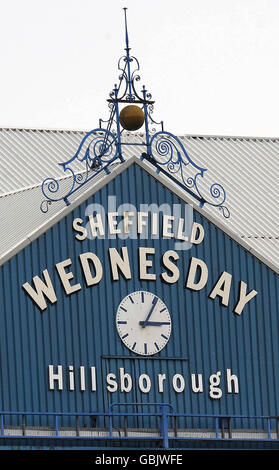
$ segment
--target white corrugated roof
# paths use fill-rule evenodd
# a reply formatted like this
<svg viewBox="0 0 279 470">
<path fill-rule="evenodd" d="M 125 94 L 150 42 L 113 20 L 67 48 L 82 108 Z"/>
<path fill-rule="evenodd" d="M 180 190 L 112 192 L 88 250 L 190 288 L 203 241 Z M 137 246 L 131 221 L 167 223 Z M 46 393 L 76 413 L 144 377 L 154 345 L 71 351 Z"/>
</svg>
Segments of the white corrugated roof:
<svg viewBox="0 0 279 470">
<path fill-rule="evenodd" d="M 226 204 L 232 214 L 228 220 L 223 217 L 221 211 L 208 205 L 204 205 L 204 211 L 227 226 L 232 231 L 272 263 L 279 266 L 279 183 L 278 179 L 279 169 L 279 139 L 271 138 L 256 138 L 209 136 L 193 136 L 185 135 L 180 137 L 191 159 L 200 166 L 208 169 L 205 175 L 207 181 L 221 183 L 227 191 Z M 32 232 L 43 225 L 65 206 L 63 202 L 53 203 L 45 215 L 40 210 L 40 204 L 44 198 L 41 192 L 41 182 L 48 177 L 60 178 L 66 181 L 63 168 L 57 164 L 69 160 L 75 153 L 86 131 L 64 131 L 21 129 L 0 129 L 0 166 L 1 170 L 0 187 L 0 211 L 2 220 L 1 231 L 0 258 L 25 239 Z M 134 155 L 140 156 L 143 147 L 135 146 L 123 146 L 123 157 L 127 159 Z M 143 135 L 131 133 L 124 137 L 130 142 L 143 142 Z M 84 191 L 89 188 L 85 187 L 74 194 L 76 198 Z M 73 167 L 76 172 L 81 170 L 80 163 Z"/>
<path fill-rule="evenodd" d="M 0 129 L 0 159 L 2 176 L 0 180 L 0 195 L 7 194 L 38 185 L 40 185 L 45 177 L 52 176 L 56 177 L 63 176 L 63 171 L 57 164 L 64 161 L 74 156 L 82 137 L 85 133 L 76 132 L 20 129 Z M 74 169 L 79 170 L 76 166 Z"/>
</svg>

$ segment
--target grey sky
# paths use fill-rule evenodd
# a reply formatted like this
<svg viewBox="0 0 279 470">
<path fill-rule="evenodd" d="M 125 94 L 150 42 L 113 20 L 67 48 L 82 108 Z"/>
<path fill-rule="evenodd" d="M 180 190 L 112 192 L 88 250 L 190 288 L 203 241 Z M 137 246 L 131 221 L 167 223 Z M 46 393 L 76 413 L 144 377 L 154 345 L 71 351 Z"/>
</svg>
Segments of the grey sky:
<svg viewBox="0 0 279 470">
<path fill-rule="evenodd" d="M 99 118 L 108 119 L 108 110 L 106 100 L 118 77 L 117 63 L 124 50 L 124 30 L 123 7 L 127 6 L 131 50 L 140 62 L 141 84 L 145 84 L 155 100 L 154 118 L 159 121 L 164 119 L 165 129 L 174 133 L 234 135 L 279 136 L 277 113 L 279 106 L 278 86 L 279 82 L 279 0 L 142 0 L 138 2 L 131 0 L 107 0 L 102 2 L 93 0 L 0 0 L 1 11 L 0 24 L 1 54 L 0 127 L 21 127 L 89 130 L 98 127 Z"/>
</svg>

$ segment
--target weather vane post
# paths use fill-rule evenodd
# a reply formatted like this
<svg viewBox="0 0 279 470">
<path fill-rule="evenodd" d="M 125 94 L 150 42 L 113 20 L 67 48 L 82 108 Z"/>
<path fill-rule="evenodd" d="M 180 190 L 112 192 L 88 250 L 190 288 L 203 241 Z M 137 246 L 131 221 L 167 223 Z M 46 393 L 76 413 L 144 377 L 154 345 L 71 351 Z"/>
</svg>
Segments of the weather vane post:
<svg viewBox="0 0 279 470">
<path fill-rule="evenodd" d="M 143 85 L 141 92 L 137 92 L 137 84 L 140 80 L 139 72 L 140 68 L 138 60 L 130 52 L 127 17 L 127 8 L 124 9 L 125 35 L 125 54 L 118 60 L 119 81 L 112 90 L 107 101 L 110 111 L 110 115 L 107 121 L 99 119 L 99 126 L 86 134 L 73 157 L 65 162 L 59 164 L 71 179 L 70 187 L 62 187 L 58 180 L 53 178 L 46 178 L 42 184 L 42 192 L 45 198 L 41 205 L 41 211 L 46 212 L 51 203 L 63 200 L 68 206 L 70 202 L 69 197 L 92 180 L 101 172 L 109 173 L 112 163 L 120 163 L 125 160 L 122 151 L 124 146 L 143 146 L 140 158 L 149 162 L 154 168 L 157 173 L 161 173 L 173 181 L 199 202 L 201 208 L 205 203 L 218 207 L 227 219 L 230 215 L 228 208 L 224 205 L 226 198 L 226 192 L 220 183 L 211 183 L 209 188 L 205 188 L 202 179 L 207 170 L 199 166 L 191 159 L 179 137 L 164 130 L 163 121 L 157 123 L 152 117 L 154 106 L 152 96 Z M 139 142 L 125 141 L 126 131 L 131 132 L 139 130 L 144 124 L 145 132 L 145 142 Z M 81 165 L 81 171 L 75 172 L 72 167 L 73 163 Z"/>
</svg>

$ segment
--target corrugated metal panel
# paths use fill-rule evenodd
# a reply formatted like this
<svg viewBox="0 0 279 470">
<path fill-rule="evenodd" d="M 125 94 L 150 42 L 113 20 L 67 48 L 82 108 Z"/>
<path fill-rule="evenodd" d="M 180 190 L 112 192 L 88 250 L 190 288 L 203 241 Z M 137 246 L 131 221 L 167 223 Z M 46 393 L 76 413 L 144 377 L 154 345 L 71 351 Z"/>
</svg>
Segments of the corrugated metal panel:
<svg viewBox="0 0 279 470">
<path fill-rule="evenodd" d="M 181 136 L 189 156 L 200 165 L 209 168 L 205 179 L 210 182 L 221 182 L 227 191 L 227 204 L 231 213 L 230 219 L 225 220 L 218 209 L 205 205 L 205 212 L 226 224 L 228 228 L 240 236 L 245 236 L 246 241 L 270 261 L 279 265 L 278 252 L 279 220 L 278 206 L 279 202 L 279 182 L 276 176 L 279 172 L 278 156 L 279 152 L 279 139 L 264 139 L 223 137 Z M 1 215 L 9 229 L 8 235 L 4 224 L 1 239 L 0 257 L 9 251 L 50 218 L 64 206 L 60 203 L 53 204 L 48 213 L 42 216 L 39 207 L 43 197 L 40 191 L 40 186 L 44 178 L 49 177 L 64 178 L 64 173 L 58 163 L 66 160 L 74 155 L 85 132 L 5 129 L 0 130 L 0 162 L 3 173 L 0 183 L 0 207 Z M 124 155 L 127 159 L 133 155 L 140 155 L 141 147 L 124 146 Z M 130 134 L 125 137 L 128 142 L 142 142 L 143 134 Z M 76 164 L 75 171 L 81 171 L 80 167 Z M 11 194 L 1 198 L 1 194 Z M 72 200 L 79 196 L 78 191 Z M 87 189 L 86 185 L 80 193 Z M 28 187 L 30 192 L 25 192 Z"/>
<path fill-rule="evenodd" d="M 110 401 L 131 402 L 135 399 L 145 402 L 164 401 L 171 402 L 177 412 L 202 413 L 264 414 L 279 415 L 278 393 L 279 379 L 277 371 L 279 364 L 278 314 L 279 286 L 278 276 L 205 218 L 195 212 L 195 220 L 203 225 L 205 232 L 205 241 L 187 251 L 179 252 L 180 279 L 174 284 L 163 283 L 159 274 L 162 270 L 161 256 L 167 249 L 174 249 L 174 240 L 164 239 L 143 240 L 99 239 L 79 242 L 73 238 L 72 220 L 78 216 L 84 219 L 87 203 L 83 203 L 65 218 L 1 267 L 0 330 L 1 390 L 0 407 L 5 410 L 78 411 L 106 410 Z M 136 290 L 151 291 L 163 299 L 172 315 L 173 331 L 167 346 L 153 359 L 140 359 L 125 347 L 118 336 L 115 326 L 115 312 L 122 298 Z M 135 164 L 130 168 L 98 192 L 88 203 L 102 204 L 106 209 L 108 195 L 117 195 L 117 204 L 131 203 L 139 210 L 141 204 L 178 204 L 182 201 Z M 55 286 L 58 301 L 41 314 L 20 286 L 40 273 L 47 268 Z M 63 391 L 49 391 L 47 369 L 48 364 L 74 365 L 77 371 L 79 366 L 85 365 L 87 389 L 83 392 L 69 390 L 65 379 Z M 107 370 L 118 375 L 120 364 L 128 369 L 136 382 L 139 373 L 146 372 L 152 379 L 152 388 L 148 395 L 141 392 L 136 384 L 131 394 L 118 391 L 112 394 L 108 392 L 104 381 Z M 112 246 L 118 248 L 128 246 L 133 279 L 112 281 L 108 261 L 108 248 Z M 79 253 L 94 251 L 105 266 L 102 281 L 96 286 L 86 288 L 78 258 Z M 189 262 L 192 256 L 205 260 L 209 270 L 208 286 L 197 293 L 185 288 Z M 137 246 L 155 246 L 154 270 L 157 274 L 157 281 L 140 281 L 138 275 Z M 73 283 L 80 282 L 83 288 L 70 296 L 65 295 L 55 269 L 55 264 L 70 257 L 72 261 Z M 217 298 L 213 301 L 207 297 L 223 270 L 233 275 L 229 307 L 220 306 Z M 243 315 L 237 315 L 232 312 L 237 300 L 240 279 L 259 292 L 257 297 L 246 305 Z M 212 400 L 209 396 L 209 375 L 221 371 L 221 386 L 223 393 L 221 400 Z M 240 394 L 226 393 L 226 368 L 239 377 Z M 190 374 L 203 374 L 204 393 L 193 393 L 191 389 Z M 175 372 L 185 376 L 185 392 L 173 393 L 171 382 Z M 89 366 L 96 366 L 98 391 L 91 392 L 88 385 L 90 381 Z M 163 394 L 158 391 L 157 376 L 160 372 L 167 375 Z M 125 356 L 124 363 L 119 356 Z"/>
<path fill-rule="evenodd" d="M 48 213 L 43 213 L 39 208 L 42 198 L 41 183 L 39 186 L 15 192 L 6 196 L 0 198 L 0 205 L 3 221 L 1 233 L 1 237 L 0 258 L 24 240 L 40 227 L 44 225 L 56 214 L 65 208 L 65 202 L 59 201 L 49 206 Z M 71 179 L 65 178 L 60 181 L 60 186 L 64 188 L 72 184 Z M 94 183 L 98 183 L 103 177 L 102 173 L 101 175 L 96 175 Z M 113 168 L 119 164 L 113 165 Z"/>
<path fill-rule="evenodd" d="M 73 156 L 83 135 L 82 133 L 74 132 L 65 132 L 45 131 L 22 129 L 24 130 L 12 129 L 2 129 L 0 133 L 0 156 L 1 168 L 4 169 L 5 178 L 1 178 L 0 194 L 4 194 L 14 192 L 24 188 L 32 187 L 42 182 L 46 175 L 52 175 L 57 178 L 63 173 L 58 165 L 61 161 L 65 161 Z"/>
<path fill-rule="evenodd" d="M 241 239 L 249 244 L 256 252 L 260 254 L 265 258 L 271 261 L 274 265 L 279 266 L 279 237 L 263 237 L 255 236 L 257 237 L 247 236 L 241 236 Z"/>
<path fill-rule="evenodd" d="M 78 131 L 56 131 L 24 129 L 0 129 L 0 164 L 5 177 L 0 180 L 0 196 L 12 193 L 41 184 L 46 177 L 65 178 L 65 173 L 59 163 L 67 161 L 74 156 L 82 139 L 86 134 L 86 132 Z M 72 169 L 76 172 L 80 172 L 84 167 L 78 162 L 73 162 Z M 140 139 L 140 135 L 127 137 L 128 138 Z M 127 155 L 131 154 L 129 148 L 127 150 Z"/>
<path fill-rule="evenodd" d="M 279 170 L 279 148 L 278 141 L 250 139 L 250 140 L 235 138 L 196 138 L 189 137 L 184 142 L 190 156 L 201 165 L 208 169 L 208 177 L 212 181 L 221 182 L 227 192 L 227 204 L 231 211 L 231 218 L 227 222 L 235 232 L 242 235 L 263 236 L 278 236 L 279 230 L 279 215 L 275 208 L 279 202 L 279 184 L 275 176 Z M 213 215 L 214 209 L 206 206 L 206 210 Z"/>
</svg>

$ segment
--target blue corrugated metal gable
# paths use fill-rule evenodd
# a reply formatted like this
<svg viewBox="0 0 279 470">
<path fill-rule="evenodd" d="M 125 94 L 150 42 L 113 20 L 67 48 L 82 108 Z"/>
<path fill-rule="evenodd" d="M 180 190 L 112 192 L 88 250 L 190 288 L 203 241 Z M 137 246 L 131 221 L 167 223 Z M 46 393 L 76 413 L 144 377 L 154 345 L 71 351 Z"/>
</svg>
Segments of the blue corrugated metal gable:
<svg viewBox="0 0 279 470">
<path fill-rule="evenodd" d="M 162 271 L 161 256 L 167 250 L 175 250 L 175 239 L 152 239 L 101 239 L 77 241 L 72 228 L 73 219 L 86 219 L 86 209 L 89 204 L 101 204 L 107 212 L 108 196 L 116 196 L 116 207 L 128 202 L 139 210 L 141 204 L 180 204 L 184 211 L 185 203 L 166 187 L 135 163 L 1 267 L 0 328 L 0 355 L 1 366 L 0 409 L 7 411 L 106 411 L 111 402 L 167 402 L 172 404 L 175 411 L 185 413 L 264 414 L 279 415 L 278 387 L 279 346 L 278 341 L 278 275 L 195 210 L 193 219 L 203 226 L 205 231 L 204 241 L 188 250 L 180 250 L 177 265 L 180 270 L 179 280 L 172 284 L 163 283 L 159 275 Z M 169 342 L 161 352 L 149 358 L 140 357 L 126 348 L 117 333 L 115 326 L 115 313 L 120 302 L 129 292 L 144 290 L 155 293 L 165 302 L 172 316 L 173 328 Z M 45 268 L 49 272 L 58 300 L 41 312 L 22 287 L 25 282 L 31 283 L 35 275 L 41 276 Z M 106 377 L 109 372 L 118 376 L 120 366 L 135 380 L 144 372 L 151 378 L 152 385 L 149 393 L 141 393 L 136 380 L 130 393 L 107 391 Z M 128 281 L 122 277 L 117 281 L 112 281 L 107 249 L 114 247 L 120 250 L 123 246 L 127 247 L 130 258 L 132 278 Z M 97 286 L 86 287 L 78 255 L 86 252 L 94 252 L 100 259 L 104 268 L 102 280 Z M 191 257 L 199 258 L 206 263 L 209 273 L 207 285 L 199 292 L 184 288 Z M 158 274 L 156 281 L 140 281 L 138 274 L 139 269 L 136 249 L 140 247 L 155 247 L 153 271 Z M 79 282 L 83 288 L 71 295 L 66 295 L 54 265 L 68 258 L 72 260 L 71 270 L 74 274 L 73 284 Z M 228 307 L 220 305 L 218 298 L 209 300 L 209 294 L 223 270 L 233 275 Z M 239 283 L 242 279 L 247 285 L 249 290 L 254 289 L 259 293 L 245 307 L 241 316 L 233 312 L 239 293 Z M 49 364 L 63 366 L 64 380 L 63 390 L 49 390 L 48 369 Z M 223 392 L 221 399 L 213 399 L 208 395 L 209 376 L 221 372 L 221 388 Z M 239 393 L 226 393 L 226 369 L 239 378 Z M 202 374 L 204 393 L 194 393 L 191 389 L 191 374 Z M 171 381 L 175 373 L 185 377 L 185 390 L 181 393 L 174 392 Z M 70 391 L 66 371 L 73 364 L 75 372 L 75 391 Z M 90 367 L 96 367 L 97 390 L 93 392 L 90 387 Z M 86 387 L 84 391 L 79 391 L 79 366 L 84 366 Z M 163 393 L 158 390 L 157 375 L 165 373 L 166 377 Z"/>
</svg>

